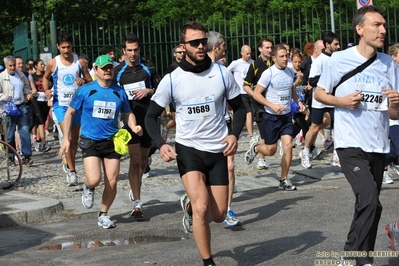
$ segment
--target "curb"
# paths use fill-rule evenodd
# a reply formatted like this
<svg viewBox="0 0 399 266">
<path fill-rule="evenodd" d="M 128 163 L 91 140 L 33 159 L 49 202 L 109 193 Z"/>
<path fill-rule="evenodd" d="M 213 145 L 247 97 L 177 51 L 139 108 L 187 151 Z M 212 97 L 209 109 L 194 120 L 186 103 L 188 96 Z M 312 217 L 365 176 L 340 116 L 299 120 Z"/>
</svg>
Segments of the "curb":
<svg viewBox="0 0 399 266">
<path fill-rule="evenodd" d="M 64 208 L 62 204 L 59 200 L 21 193 L 12 191 L 2 194 L 1 199 L 4 202 L 3 209 L 0 213 L 0 227 L 6 227 L 36 223 L 41 223 L 45 221 L 58 220 L 62 218 Z M 26 204 L 31 201 L 34 204 Z"/>
</svg>

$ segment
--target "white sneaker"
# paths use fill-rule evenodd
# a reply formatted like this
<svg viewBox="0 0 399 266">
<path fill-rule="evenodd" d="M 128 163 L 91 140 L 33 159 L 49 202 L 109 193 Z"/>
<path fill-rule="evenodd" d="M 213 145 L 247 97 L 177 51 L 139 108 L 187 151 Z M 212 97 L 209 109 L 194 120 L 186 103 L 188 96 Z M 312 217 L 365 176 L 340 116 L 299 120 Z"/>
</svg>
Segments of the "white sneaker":
<svg viewBox="0 0 399 266">
<path fill-rule="evenodd" d="M 269 166 L 266 161 L 266 159 L 259 159 L 258 164 L 257 162 L 257 167 L 255 167 L 259 170 L 266 170 L 270 167 Z"/>
<path fill-rule="evenodd" d="M 77 186 L 78 184 L 78 174 L 77 176 L 76 171 L 72 172 L 73 171 L 68 171 L 66 179 L 67 177 L 68 186 Z"/>
<path fill-rule="evenodd" d="M 38 142 L 36 141 L 34 142 L 35 150 L 36 152 L 40 152 L 42 148 L 42 144 L 43 146 L 42 142 Z"/>
<path fill-rule="evenodd" d="M 393 184 L 394 182 L 390 176 L 388 172 L 388 170 L 386 170 L 385 172 L 384 170 L 382 183 L 385 184 Z"/>
<path fill-rule="evenodd" d="M 142 202 L 139 200 L 138 200 L 134 202 L 134 206 L 132 212 L 131 211 L 131 216 L 133 216 L 135 218 L 139 218 L 139 219 L 143 218 L 142 206 Z"/>
<path fill-rule="evenodd" d="M 339 162 L 339 158 L 335 158 L 334 155 L 331 160 L 331 166 L 334 166 L 341 167 L 340 160 Z"/>
<path fill-rule="evenodd" d="M 142 178 L 146 179 L 144 178 L 151 178 L 152 177 L 150 173 L 151 172 L 146 172 L 148 173 L 144 173 L 142 177 Z"/>
<path fill-rule="evenodd" d="M 310 163 L 310 161 L 309 154 L 305 154 L 304 150 L 303 152 L 302 150 L 299 154 L 299 155 L 301 159 L 301 164 L 305 169 L 309 169 L 313 166 Z"/>
<path fill-rule="evenodd" d="M 340 161 L 337 152 L 336 154 L 336 150 L 334 150 L 333 153 L 333 155 L 331 159 L 331 166 L 334 166 L 341 167 Z"/>
</svg>

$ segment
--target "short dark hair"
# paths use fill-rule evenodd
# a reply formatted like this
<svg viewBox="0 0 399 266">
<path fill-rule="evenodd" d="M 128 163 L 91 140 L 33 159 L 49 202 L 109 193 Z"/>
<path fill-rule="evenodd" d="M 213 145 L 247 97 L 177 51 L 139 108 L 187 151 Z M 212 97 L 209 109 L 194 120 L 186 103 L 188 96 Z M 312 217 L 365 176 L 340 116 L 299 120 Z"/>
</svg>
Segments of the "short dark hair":
<svg viewBox="0 0 399 266">
<path fill-rule="evenodd" d="M 27 64 L 31 61 L 34 62 L 34 59 L 33 58 L 30 58 L 26 59 L 25 63 Z"/>
<path fill-rule="evenodd" d="M 279 44 L 275 45 L 272 49 L 271 55 L 274 56 L 276 56 L 278 51 L 281 50 L 285 50 L 285 51 L 287 50 L 283 44 Z"/>
<path fill-rule="evenodd" d="M 134 33 L 130 33 L 126 35 L 123 40 L 123 46 L 124 50 L 126 47 L 126 43 L 138 43 L 139 47 L 140 46 L 140 42 L 138 37 Z"/>
<path fill-rule="evenodd" d="M 352 25 L 354 32 L 358 35 L 356 30 L 356 26 L 359 25 L 363 25 L 364 19 L 365 21 L 364 15 L 367 13 L 378 13 L 382 16 L 385 17 L 385 12 L 379 7 L 372 5 L 367 5 L 369 6 L 364 6 L 360 8 L 356 11 L 352 21 Z"/>
<path fill-rule="evenodd" d="M 115 54 L 115 50 L 113 46 L 111 45 L 107 45 L 102 48 L 102 52 L 100 52 L 104 55 L 107 54 L 111 52 L 114 52 Z"/>
<path fill-rule="evenodd" d="M 57 40 L 57 44 L 59 45 L 64 42 L 68 42 L 72 44 L 73 43 L 73 39 L 71 34 L 67 33 L 60 33 L 62 34 L 58 35 Z"/>
<path fill-rule="evenodd" d="M 336 39 L 339 41 L 340 39 L 338 35 L 330 31 L 326 33 L 325 33 L 322 40 L 325 48 L 327 43 L 330 44 Z"/>
<path fill-rule="evenodd" d="M 257 46 L 259 48 L 261 48 L 262 47 L 264 42 L 269 42 L 273 44 L 274 43 L 270 40 L 266 38 L 261 38 L 258 43 Z"/>
<path fill-rule="evenodd" d="M 194 21 L 190 21 L 183 25 L 183 26 L 180 32 L 180 39 L 181 37 L 180 43 L 185 43 L 185 41 L 186 33 L 187 29 L 198 30 L 202 31 L 205 33 L 207 32 L 205 28 L 201 23 Z"/>
</svg>

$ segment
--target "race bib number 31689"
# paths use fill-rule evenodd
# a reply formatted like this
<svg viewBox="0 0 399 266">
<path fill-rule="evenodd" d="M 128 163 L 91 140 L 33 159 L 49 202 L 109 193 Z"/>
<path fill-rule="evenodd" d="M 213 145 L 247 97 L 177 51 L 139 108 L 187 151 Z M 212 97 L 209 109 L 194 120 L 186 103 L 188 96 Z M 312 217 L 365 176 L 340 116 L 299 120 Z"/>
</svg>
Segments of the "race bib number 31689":
<svg viewBox="0 0 399 266">
<path fill-rule="evenodd" d="M 205 119 L 216 115 L 214 96 L 215 95 L 210 95 L 212 96 L 206 96 L 184 99 L 182 102 L 183 116 L 185 120 L 192 120 Z"/>
</svg>

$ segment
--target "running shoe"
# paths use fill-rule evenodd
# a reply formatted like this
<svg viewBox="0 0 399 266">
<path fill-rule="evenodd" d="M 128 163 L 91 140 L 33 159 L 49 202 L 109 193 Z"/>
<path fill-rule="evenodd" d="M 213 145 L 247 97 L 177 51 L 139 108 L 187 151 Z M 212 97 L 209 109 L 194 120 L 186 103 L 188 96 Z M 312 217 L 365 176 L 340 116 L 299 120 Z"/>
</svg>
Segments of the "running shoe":
<svg viewBox="0 0 399 266">
<path fill-rule="evenodd" d="M 47 152 L 51 150 L 51 146 L 47 144 L 43 144 L 40 148 L 40 152 Z"/>
<path fill-rule="evenodd" d="M 98 226 L 102 226 L 104 229 L 115 228 L 116 226 L 116 225 L 112 220 L 111 222 L 110 216 L 102 215 L 98 217 Z"/>
<path fill-rule="evenodd" d="M 334 149 L 333 155 L 331 159 L 331 166 L 334 166 L 341 167 L 340 161 L 338 156 L 335 150 Z"/>
<path fill-rule="evenodd" d="M 385 228 L 385 231 L 388 236 L 391 240 L 390 246 L 392 251 L 399 251 L 399 231 L 395 225 L 396 222 L 392 222 L 388 224 L 387 224 Z"/>
<path fill-rule="evenodd" d="M 36 141 L 34 142 L 35 150 L 36 152 L 40 152 L 42 148 L 43 144 L 40 142 Z"/>
<path fill-rule="evenodd" d="M 139 219 L 143 218 L 142 206 L 142 202 L 139 200 L 138 200 L 134 202 L 134 206 L 132 212 L 131 211 L 131 216 L 132 216 L 137 219 Z"/>
<path fill-rule="evenodd" d="M 394 182 L 390 176 L 388 172 L 388 170 L 386 170 L 385 172 L 384 170 L 382 183 L 385 184 L 393 184 Z"/>
<path fill-rule="evenodd" d="M 296 190 L 296 186 L 292 185 L 292 183 L 287 179 L 283 179 L 285 180 L 280 180 L 280 184 L 278 188 L 281 190 L 291 191 Z"/>
<path fill-rule="evenodd" d="M 142 178 L 146 179 L 144 178 L 151 178 L 152 177 L 150 173 L 151 172 L 146 172 L 148 173 L 144 173 L 142 177 Z"/>
<path fill-rule="evenodd" d="M 23 156 L 22 161 L 22 163 L 28 166 L 29 168 L 32 164 L 33 166 L 34 161 L 32 160 L 30 156 Z"/>
<path fill-rule="evenodd" d="M 302 150 L 299 154 L 299 155 L 301 159 L 301 164 L 305 169 L 309 169 L 313 166 L 310 163 L 310 161 L 309 154 L 305 154 L 304 150 L 303 152 Z"/>
<path fill-rule="evenodd" d="M 67 165 L 68 164 L 62 164 L 62 169 L 66 175 L 67 173 L 68 175 L 69 169 Z"/>
<path fill-rule="evenodd" d="M 321 153 L 323 151 L 319 151 L 316 147 L 312 150 L 311 154 L 312 152 L 312 159 L 316 159 Z"/>
<path fill-rule="evenodd" d="M 331 146 L 332 148 L 333 142 L 333 141 L 326 139 L 324 143 L 323 144 L 324 150 L 328 150 Z"/>
<path fill-rule="evenodd" d="M 181 196 L 180 202 L 184 213 L 182 221 L 183 227 L 186 233 L 192 233 L 192 209 L 189 197 L 188 197 L 187 193 L 186 193 Z"/>
<path fill-rule="evenodd" d="M 257 167 L 255 167 L 259 170 L 266 170 L 270 167 L 269 166 L 266 161 L 266 159 L 259 159 L 258 164 L 257 162 Z"/>
<path fill-rule="evenodd" d="M 129 190 L 128 196 L 131 201 L 134 202 L 135 200 L 134 199 L 132 190 Z"/>
<path fill-rule="evenodd" d="M 82 203 L 85 208 L 90 209 L 93 207 L 94 201 L 94 193 L 95 189 L 90 189 L 84 184 L 83 188 L 82 199 Z"/>
<path fill-rule="evenodd" d="M 69 171 L 68 169 L 67 177 L 68 187 L 73 186 L 77 186 L 78 184 L 78 174 L 77 176 L 76 171 Z"/>
<path fill-rule="evenodd" d="M 258 152 L 256 152 L 255 148 L 258 144 L 256 142 L 252 142 L 249 149 L 247 151 L 245 155 L 245 159 L 247 164 L 250 165 L 252 163 L 256 156 Z"/>
<path fill-rule="evenodd" d="M 236 213 L 231 209 L 227 212 L 225 220 L 224 219 L 223 223 L 230 227 L 235 226 L 239 224 L 239 220 L 236 216 Z"/>
</svg>

